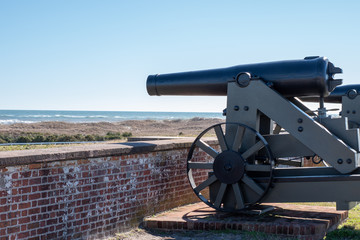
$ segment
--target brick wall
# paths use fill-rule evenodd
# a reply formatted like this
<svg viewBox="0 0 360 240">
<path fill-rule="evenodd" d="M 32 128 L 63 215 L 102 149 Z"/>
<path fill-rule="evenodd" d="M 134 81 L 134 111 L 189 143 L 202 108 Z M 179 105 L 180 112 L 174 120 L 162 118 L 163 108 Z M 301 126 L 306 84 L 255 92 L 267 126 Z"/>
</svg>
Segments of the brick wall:
<svg viewBox="0 0 360 240">
<path fill-rule="evenodd" d="M 44 150 L 0 153 L 0 162 L 2 166 L 0 170 L 0 239 L 94 239 L 112 235 L 138 225 L 143 217 L 181 205 L 198 201 L 189 185 L 186 174 L 186 159 L 191 140 L 173 140 L 142 144 L 110 145 L 78 147 L 63 149 L 48 149 Z M 198 158 L 205 158 L 204 154 L 198 153 Z"/>
</svg>

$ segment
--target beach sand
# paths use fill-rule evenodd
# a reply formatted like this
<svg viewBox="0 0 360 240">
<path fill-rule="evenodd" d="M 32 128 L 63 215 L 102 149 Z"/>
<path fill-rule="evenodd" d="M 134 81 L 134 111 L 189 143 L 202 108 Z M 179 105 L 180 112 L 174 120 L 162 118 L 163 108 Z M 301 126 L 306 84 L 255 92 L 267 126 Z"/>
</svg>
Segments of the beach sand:
<svg viewBox="0 0 360 240">
<path fill-rule="evenodd" d="M 223 122 L 225 121 L 221 119 L 193 118 L 192 119 L 180 120 L 133 120 L 110 123 L 108 122 L 86 123 L 51 122 L 27 123 L 20 123 L 8 125 L 0 125 L 0 134 L 11 134 L 20 135 L 24 133 L 66 134 L 69 135 L 82 134 L 86 135 L 93 134 L 104 135 L 109 132 L 118 132 L 122 133 L 127 132 L 131 132 L 133 136 L 196 136 L 204 130 L 212 125 Z"/>
</svg>

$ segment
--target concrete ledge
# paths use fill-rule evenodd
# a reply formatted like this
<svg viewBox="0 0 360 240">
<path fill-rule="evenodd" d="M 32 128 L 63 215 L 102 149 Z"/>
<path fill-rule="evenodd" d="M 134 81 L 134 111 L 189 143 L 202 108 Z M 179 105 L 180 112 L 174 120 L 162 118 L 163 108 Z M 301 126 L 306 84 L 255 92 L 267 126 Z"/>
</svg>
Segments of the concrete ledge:
<svg viewBox="0 0 360 240">
<path fill-rule="evenodd" d="M 250 215 L 246 215 L 218 212 L 201 202 L 177 208 L 167 212 L 159 214 L 153 217 L 145 218 L 144 223 L 146 228 L 162 230 L 229 230 L 254 231 L 277 235 L 280 237 L 313 240 L 323 239 L 327 232 L 336 229 L 337 226 L 348 217 L 348 211 L 336 211 L 334 207 L 324 207 L 303 205 L 285 204 L 270 204 L 276 207 L 276 209 L 266 214 L 258 216 Z"/>
<path fill-rule="evenodd" d="M 193 138 L 185 137 L 172 137 L 156 136 L 141 136 L 137 137 L 129 137 L 128 140 L 129 142 L 140 141 L 149 141 L 162 140 L 183 139 L 192 139 L 193 141 Z"/>
<path fill-rule="evenodd" d="M 133 142 L 119 143 L 110 143 L 87 145 L 63 147 L 59 148 L 24 150 L 0 152 L 0 167 L 38 163 L 57 161 L 68 160 L 113 156 L 117 156 L 150 152 L 163 151 L 174 149 L 186 148 L 190 147 L 194 139 L 192 138 L 180 138 L 178 139 L 147 141 Z"/>
</svg>

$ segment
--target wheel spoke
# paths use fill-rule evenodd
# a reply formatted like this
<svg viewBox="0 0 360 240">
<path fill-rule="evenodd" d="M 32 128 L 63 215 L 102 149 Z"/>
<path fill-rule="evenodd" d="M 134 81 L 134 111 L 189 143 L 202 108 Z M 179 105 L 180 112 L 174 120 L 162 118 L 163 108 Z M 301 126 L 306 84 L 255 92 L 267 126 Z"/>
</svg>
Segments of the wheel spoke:
<svg viewBox="0 0 360 240">
<path fill-rule="evenodd" d="M 215 175 L 213 175 L 200 184 L 195 188 L 194 187 L 195 192 L 199 193 L 201 191 L 207 187 L 211 184 L 215 182 L 217 179 Z"/>
<path fill-rule="evenodd" d="M 237 129 L 233 144 L 232 149 L 232 150 L 237 152 L 241 146 L 242 145 L 242 141 L 246 128 L 241 126 L 238 126 Z"/>
<path fill-rule="evenodd" d="M 244 208 L 244 202 L 242 194 L 240 190 L 240 187 L 238 183 L 234 183 L 233 185 L 232 183 L 232 187 L 234 191 L 235 195 L 236 202 L 237 206 L 237 209 L 241 209 Z"/>
<path fill-rule="evenodd" d="M 217 208 L 219 208 L 222 202 L 223 197 L 226 189 L 227 185 L 226 183 L 221 183 L 221 185 L 219 191 L 217 195 L 216 200 L 214 204 Z"/>
<path fill-rule="evenodd" d="M 242 154 L 243 159 L 247 159 L 248 158 L 264 147 L 265 145 L 262 141 L 258 141 L 256 144 L 251 147 L 246 151 Z"/>
<path fill-rule="evenodd" d="M 267 172 L 271 171 L 271 165 L 259 165 L 251 164 L 247 164 L 245 167 L 246 171 L 254 171 L 263 172 Z"/>
<path fill-rule="evenodd" d="M 254 191 L 258 194 L 261 195 L 264 193 L 264 190 L 252 179 L 246 175 L 244 174 L 243 178 L 242 179 L 243 182 Z"/>
<path fill-rule="evenodd" d="M 220 146 L 222 151 L 224 151 L 228 150 L 227 144 L 225 138 L 223 131 L 220 125 L 216 125 L 218 126 L 214 127 L 215 132 Z"/>
<path fill-rule="evenodd" d="M 188 162 L 188 165 L 190 169 L 213 169 L 213 163 L 199 162 Z"/>
<path fill-rule="evenodd" d="M 196 145 L 200 148 L 205 152 L 211 156 L 211 157 L 216 158 L 216 157 L 218 154 L 218 152 L 208 145 L 208 144 L 201 140 L 200 140 L 196 142 Z"/>
</svg>

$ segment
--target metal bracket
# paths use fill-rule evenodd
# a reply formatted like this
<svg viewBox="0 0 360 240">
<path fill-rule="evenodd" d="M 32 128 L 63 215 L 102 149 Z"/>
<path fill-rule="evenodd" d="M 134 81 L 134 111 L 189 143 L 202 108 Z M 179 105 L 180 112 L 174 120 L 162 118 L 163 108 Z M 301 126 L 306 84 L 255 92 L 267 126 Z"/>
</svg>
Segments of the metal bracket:
<svg viewBox="0 0 360 240">
<path fill-rule="evenodd" d="M 358 152 L 349 146 L 323 126 L 314 120 L 307 114 L 283 97 L 260 80 L 253 80 L 246 88 L 240 88 L 235 82 L 228 82 L 227 117 L 225 121 L 241 123 L 249 126 L 257 130 L 259 129 L 259 111 L 268 117 L 273 120 L 304 145 L 323 159 L 341 173 L 349 173 L 356 169 L 358 165 Z M 228 134 L 227 138 L 233 139 L 235 134 Z M 250 145 L 253 140 L 249 139 Z"/>
</svg>

